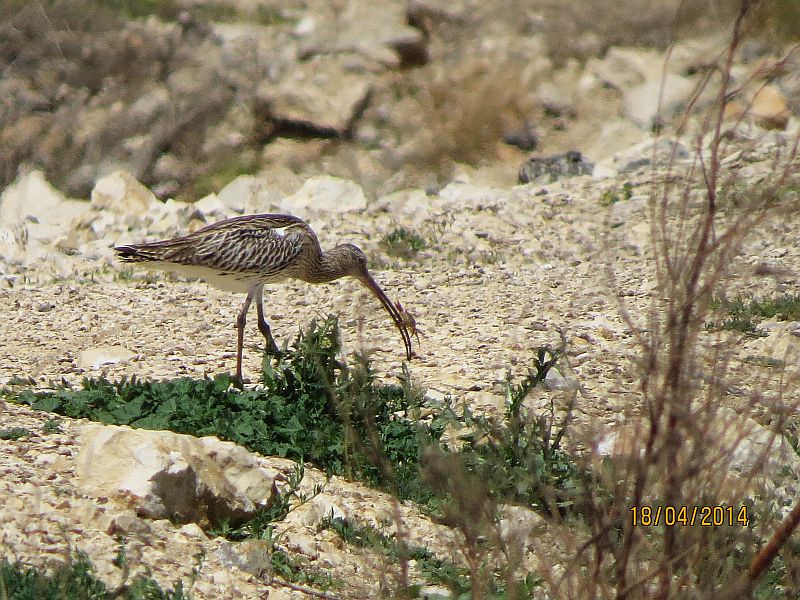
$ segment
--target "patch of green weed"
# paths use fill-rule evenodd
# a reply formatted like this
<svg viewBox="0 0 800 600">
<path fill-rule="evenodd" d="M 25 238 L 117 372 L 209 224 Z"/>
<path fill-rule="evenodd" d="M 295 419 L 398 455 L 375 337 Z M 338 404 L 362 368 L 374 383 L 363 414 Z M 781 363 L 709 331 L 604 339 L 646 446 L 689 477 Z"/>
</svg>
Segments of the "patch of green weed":
<svg viewBox="0 0 800 600">
<path fill-rule="evenodd" d="M 558 356 L 542 349 L 530 374 L 519 384 L 509 383 L 509 404 L 504 424 L 474 416 L 465 408 L 459 413 L 448 406 L 433 407 L 437 415 L 425 424 L 418 421 L 423 395 L 411 385 L 407 371 L 399 385 L 377 385 L 367 360 L 362 359 L 349 366 L 338 361 L 339 343 L 336 319 L 331 317 L 320 323 L 315 321 L 294 343 L 294 347 L 275 360 L 265 356 L 261 389 L 236 390 L 227 374 L 201 380 L 131 381 L 84 380 L 80 390 L 68 386 L 52 391 L 3 391 L 6 397 L 40 410 L 107 423 L 151 429 L 163 429 L 199 436 L 214 435 L 265 455 L 278 456 L 312 464 L 326 472 L 356 478 L 433 509 L 447 493 L 422 476 L 427 448 L 438 448 L 440 437 L 449 423 L 468 431 L 458 452 L 450 451 L 490 489 L 494 500 L 533 504 L 545 512 L 567 509 L 579 478 L 579 468 L 559 446 L 568 423 L 522 411 L 522 400 L 531 388 L 540 384 Z M 271 523 L 276 517 L 267 515 L 263 524 Z M 231 523 L 231 531 L 242 524 Z"/>
<path fill-rule="evenodd" d="M 428 244 L 425 239 L 418 234 L 404 227 L 397 227 L 381 239 L 381 246 L 388 255 L 401 258 L 408 259 L 413 258 L 420 251 L 426 248 Z"/>
<path fill-rule="evenodd" d="M 277 548 L 272 551 L 271 562 L 274 574 L 290 582 L 315 586 L 324 591 L 339 586 L 339 583 L 332 577 L 318 568 L 310 564 L 308 560 L 294 557 L 279 548 Z"/>
<path fill-rule="evenodd" d="M 227 23 L 244 22 L 253 22 L 266 26 L 272 26 L 296 23 L 298 19 L 287 15 L 287 11 L 280 8 L 258 5 L 252 14 L 238 9 L 235 5 L 226 3 L 196 3 L 191 8 L 191 13 L 201 19 L 213 22 Z M 139 18 L 154 15 L 166 21 L 175 21 L 186 7 L 176 0 L 102 0 L 99 4 L 104 5 L 115 13 L 127 18 Z"/>
<path fill-rule="evenodd" d="M 22 438 L 31 436 L 32 432 L 26 428 L 20 427 L 11 428 L 0 430 L 0 439 L 5 440 L 17 440 Z"/>
<path fill-rule="evenodd" d="M 253 19 L 258 23 L 265 26 L 289 25 L 298 23 L 298 18 L 289 15 L 289 11 L 278 7 L 259 4 L 256 9 Z"/>
<path fill-rule="evenodd" d="M 561 448 L 561 443 L 570 423 L 571 407 L 567 408 L 559 423 L 552 403 L 549 414 L 537 414 L 524 408 L 523 401 L 531 390 L 543 383 L 550 369 L 554 367 L 560 356 L 559 352 L 540 348 L 527 375 L 518 384 L 510 380 L 506 383 L 507 404 L 505 419 L 501 424 L 482 416 L 475 416 L 465 405 L 458 414 L 451 408 L 441 416 L 466 427 L 466 433 L 459 438 L 463 444 L 458 453 L 466 472 L 473 475 L 486 486 L 487 491 L 495 502 L 514 503 L 530 506 L 545 514 L 565 513 L 572 508 L 583 480 L 584 472 L 570 455 Z"/>
<path fill-rule="evenodd" d="M 758 332 L 756 328 L 759 322 L 764 319 L 774 318 L 780 321 L 800 321 L 800 295 L 787 294 L 778 298 L 759 300 L 746 300 L 742 298 L 731 300 L 715 299 L 710 306 L 711 310 L 724 315 L 721 319 L 711 321 L 706 324 L 706 329 L 715 331 L 720 330 L 736 331 L 751 335 L 765 335 Z"/>
<path fill-rule="evenodd" d="M 174 589 L 163 591 L 153 579 L 141 576 L 136 578 L 119 593 L 113 593 L 106 588 L 105 584 L 96 577 L 93 566 L 85 553 L 77 552 L 67 563 L 46 571 L 16 563 L 11 563 L 4 559 L 0 562 L 0 598 L 14 600 L 110 600 L 115 597 L 127 600 L 189 600 L 179 580 Z"/>
<path fill-rule="evenodd" d="M 48 434 L 54 434 L 61 433 L 61 429 L 60 425 L 61 421 L 58 419 L 50 418 L 43 424 L 42 429 L 43 433 Z"/>
<path fill-rule="evenodd" d="M 602 195 L 600 201 L 601 206 L 610 206 L 618 202 L 630 200 L 633 194 L 633 185 L 629 182 L 625 182 L 621 188 L 612 188 L 605 191 Z"/>
<path fill-rule="evenodd" d="M 426 548 L 416 547 L 409 549 L 403 548 L 393 536 L 387 536 L 369 524 L 359 524 L 340 517 L 329 516 L 323 519 L 321 528 L 333 530 L 346 544 L 356 547 L 378 550 L 392 562 L 396 562 L 401 556 L 412 561 L 427 584 L 445 586 L 454 598 L 461 598 L 472 591 L 469 572 L 466 568 L 457 566 L 449 560 L 438 558 Z M 504 600 L 509 597 L 506 590 L 506 582 L 496 573 L 489 573 L 486 599 L 491 600 Z M 515 582 L 516 594 L 512 597 L 519 600 L 531 599 L 533 590 L 539 584 L 539 578 L 529 572 L 523 580 Z M 400 590 L 400 597 L 418 597 L 412 593 L 419 591 L 415 590 Z"/>
<path fill-rule="evenodd" d="M 376 528 L 368 524 L 358 524 L 341 517 L 336 517 L 329 515 L 323 518 L 321 525 L 322 530 L 331 529 L 345 542 L 349 545 L 360 548 L 368 548 L 381 549 L 391 557 L 396 558 L 397 554 L 397 545 L 393 537 L 383 534 Z"/>
<path fill-rule="evenodd" d="M 67 386 L 53 391 L 41 392 L 26 390 L 16 393 L 6 390 L 4 396 L 39 410 L 106 423 L 152 429 L 163 429 L 199 436 L 215 435 L 265 455 L 279 456 L 302 462 L 308 461 L 328 473 L 355 477 L 381 487 L 393 486 L 403 499 L 413 498 L 419 490 L 419 479 L 416 474 L 423 439 L 435 440 L 442 431 L 421 427 L 411 418 L 421 400 L 410 385 L 377 385 L 366 361 L 358 361 L 351 367 L 338 361 L 339 344 L 336 318 L 332 317 L 321 323 L 313 322 L 305 334 L 298 337 L 294 348 L 274 361 L 265 359 L 262 377 L 263 389 L 236 390 L 228 374 L 200 380 L 142 381 L 134 379 L 113 383 L 104 379 L 84 380 L 79 390 Z M 374 465 L 373 452 L 360 443 L 374 428 L 386 458 L 394 467 L 391 474 Z"/>
<path fill-rule="evenodd" d="M 166 20 L 170 20 L 175 19 L 180 11 L 180 5 L 174 0 L 102 0 L 98 3 L 127 18 L 139 18 L 154 15 Z"/>
<path fill-rule="evenodd" d="M 134 277 L 135 272 L 133 268 L 128 267 L 124 267 L 114 272 L 113 279 L 116 282 L 127 282 L 131 281 Z"/>
<path fill-rule="evenodd" d="M 377 384 L 367 358 L 361 357 L 349 366 L 341 362 L 337 321 L 331 317 L 315 322 L 278 357 L 264 357 L 261 387 L 237 390 L 228 374 L 200 380 L 144 381 L 133 379 L 114 383 L 104 380 L 85 380 L 79 390 L 68 386 L 51 391 L 3 390 L 4 397 L 39 409 L 71 417 L 151 429 L 164 429 L 200 436 L 214 435 L 235 442 L 255 452 L 310 463 L 328 473 L 349 476 L 392 493 L 402 500 L 412 500 L 437 515 L 446 507 L 458 507 L 455 497 L 477 493 L 493 502 L 510 502 L 533 506 L 549 515 L 571 509 L 582 471 L 561 447 L 570 411 L 559 423 L 553 414 L 540 416 L 522 406 L 530 389 L 541 384 L 559 355 L 541 348 L 529 374 L 520 383 L 508 382 L 508 408 L 503 422 L 497 422 L 426 400 L 405 371 L 398 384 Z M 308 500 L 298 492 L 303 468 L 299 468 L 283 497 L 248 522 L 216 524 L 213 533 L 236 540 L 247 538 L 273 539 L 273 523 L 282 520 L 290 509 Z M 439 440 L 448 424 L 467 431 L 458 450 L 445 448 Z M 423 404 L 432 417 L 420 421 Z M 290 569 L 290 565 L 277 553 L 281 568 Z M 386 550 L 387 540 L 369 538 Z"/>
</svg>

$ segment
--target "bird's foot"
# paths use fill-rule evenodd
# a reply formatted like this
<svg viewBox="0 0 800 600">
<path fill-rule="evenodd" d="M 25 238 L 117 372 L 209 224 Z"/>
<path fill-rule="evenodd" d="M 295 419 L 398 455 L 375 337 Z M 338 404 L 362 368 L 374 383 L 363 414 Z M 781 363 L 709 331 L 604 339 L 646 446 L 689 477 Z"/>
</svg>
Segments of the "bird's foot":
<svg viewBox="0 0 800 600">
<path fill-rule="evenodd" d="M 236 374 L 231 377 L 231 381 L 234 387 L 240 390 L 242 390 L 245 384 L 251 383 L 250 379 L 243 377 L 241 372 L 237 372 Z"/>
<path fill-rule="evenodd" d="M 279 360 L 283 358 L 286 354 L 286 353 L 277 348 L 266 347 L 264 350 L 265 357 L 274 358 Z"/>
<path fill-rule="evenodd" d="M 265 349 L 265 353 L 270 356 L 278 358 L 282 357 L 285 353 L 279 348 L 273 338 L 270 337 L 267 341 Z"/>
<path fill-rule="evenodd" d="M 239 390 L 243 390 L 245 385 L 251 383 L 251 380 L 247 378 L 240 378 L 232 377 L 231 381 L 234 387 Z"/>
</svg>

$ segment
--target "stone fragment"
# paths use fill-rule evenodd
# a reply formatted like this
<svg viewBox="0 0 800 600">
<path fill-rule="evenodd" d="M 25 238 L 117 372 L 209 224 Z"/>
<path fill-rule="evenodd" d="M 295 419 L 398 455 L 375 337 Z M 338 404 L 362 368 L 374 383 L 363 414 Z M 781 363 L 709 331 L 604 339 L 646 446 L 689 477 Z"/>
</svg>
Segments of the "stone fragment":
<svg viewBox="0 0 800 600">
<path fill-rule="evenodd" d="M 91 348 L 81 351 L 78 360 L 78 367 L 85 369 L 90 369 L 95 370 L 104 365 L 109 365 L 129 361 L 136 354 L 120 346 L 115 346 L 105 345 Z"/>
<path fill-rule="evenodd" d="M 139 516 L 154 519 L 168 518 L 186 523 L 193 522 L 204 526 L 218 526 L 223 523 L 234 526 L 253 516 L 258 508 L 265 505 L 272 496 L 274 478 L 261 468 L 249 452 L 231 442 L 223 442 L 213 437 L 200 438 L 164 431 L 155 431 L 89 424 L 83 430 L 77 468 L 80 482 L 87 494 L 112 497 L 131 506 Z"/>
<path fill-rule="evenodd" d="M 586 72 L 601 81 L 603 85 L 612 87 L 621 93 L 624 114 L 642 127 L 649 128 L 661 121 L 668 120 L 678 115 L 684 109 L 686 101 L 696 89 L 696 82 L 694 78 L 678 71 L 667 63 L 665 72 L 664 56 L 661 52 L 634 48 L 624 48 L 614 47 L 601 59 L 592 59 L 587 64 Z"/>
<path fill-rule="evenodd" d="M 519 549 L 525 551 L 529 545 L 535 541 L 538 534 L 546 529 L 545 519 L 534 511 L 521 506 L 511 505 L 500 505 L 499 510 L 499 528 L 500 536 L 506 544 L 520 544 Z"/>
<path fill-rule="evenodd" d="M 158 202 L 155 196 L 150 190 L 140 183 L 129 173 L 125 171 L 118 171 L 99 180 L 91 193 L 91 208 L 99 212 L 108 211 L 120 216 L 134 215 L 139 216 L 145 216 L 151 204 Z"/>
<path fill-rule="evenodd" d="M 769 84 L 760 89 L 756 94 L 752 101 L 751 112 L 756 124 L 765 129 L 772 129 L 785 130 L 791 115 L 786 99 L 778 87 L 773 84 Z"/>
<path fill-rule="evenodd" d="M 223 543 L 217 551 L 218 556 L 226 566 L 234 566 L 261 579 L 269 578 L 272 572 L 272 542 L 264 539 L 250 539 L 234 544 L 227 542 Z"/>
<path fill-rule="evenodd" d="M 569 151 L 565 153 L 543 157 L 532 157 L 520 166 L 518 180 L 519 184 L 534 183 L 543 184 L 552 183 L 562 178 L 583 175 L 592 173 L 594 165 L 588 161 L 577 151 Z"/>
<path fill-rule="evenodd" d="M 560 390 L 562 391 L 578 389 L 579 383 L 575 377 L 562 375 L 556 368 L 551 368 L 546 374 L 544 382 L 544 387 L 549 390 Z"/>
<path fill-rule="evenodd" d="M 367 199 L 361 187 L 354 182 L 330 176 L 316 176 L 308 179 L 299 191 L 293 195 L 285 198 L 280 203 L 280 210 L 304 219 L 314 214 L 337 212 L 359 212 L 365 210 L 367 205 Z M 320 223 L 314 226 L 319 227 Z"/>
<path fill-rule="evenodd" d="M 69 270 L 69 266 L 62 268 L 65 257 L 61 252 L 57 242 L 63 238 L 69 230 L 71 222 L 89 209 L 88 203 L 67 198 L 51 186 L 41 171 L 32 171 L 22 175 L 0 195 L 0 260 L 8 264 L 14 264 L 24 268 L 29 268 L 39 264 L 45 264 L 57 271 Z"/>
<path fill-rule="evenodd" d="M 358 114 L 363 110 L 372 88 L 371 84 L 364 74 L 351 72 L 347 67 L 342 57 L 317 56 L 310 60 L 296 64 L 290 72 L 276 84 L 265 80 L 259 86 L 256 93 L 257 99 L 265 104 L 276 119 L 290 125 L 316 131 L 318 135 L 330 137 L 342 135 L 349 130 Z"/>
<path fill-rule="evenodd" d="M 220 203 L 227 207 L 228 213 L 249 214 L 255 214 L 268 212 L 271 205 L 280 201 L 280 194 L 269 183 L 265 178 L 248 175 L 240 175 L 220 190 L 218 194 Z"/>
<path fill-rule="evenodd" d="M 49 183 L 41 171 L 32 171 L 19 177 L 15 183 L 7 187 L 0 196 L 0 228 L 24 223 L 33 238 L 48 238 L 52 231 L 48 230 L 47 235 L 37 235 L 39 228 L 51 227 L 65 228 L 73 218 L 86 211 L 90 206 L 85 202 L 68 199 Z"/>
<path fill-rule="evenodd" d="M 322 523 L 324 519 L 334 519 L 332 518 L 348 519 L 348 516 L 344 509 L 330 498 L 322 497 L 318 497 L 308 503 L 298 515 L 300 522 L 309 527 L 318 527 Z"/>
</svg>

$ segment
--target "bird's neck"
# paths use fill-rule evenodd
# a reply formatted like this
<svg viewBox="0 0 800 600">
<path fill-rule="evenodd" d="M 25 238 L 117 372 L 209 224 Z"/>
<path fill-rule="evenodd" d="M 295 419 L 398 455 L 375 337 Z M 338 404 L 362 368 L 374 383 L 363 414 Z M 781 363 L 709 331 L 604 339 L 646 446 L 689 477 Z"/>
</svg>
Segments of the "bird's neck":
<svg viewBox="0 0 800 600">
<path fill-rule="evenodd" d="M 332 281 L 348 275 L 348 269 L 342 255 L 338 248 L 334 248 L 330 250 L 319 254 L 313 264 L 313 268 L 309 269 L 307 275 L 304 279 L 310 283 L 324 283 Z"/>
</svg>

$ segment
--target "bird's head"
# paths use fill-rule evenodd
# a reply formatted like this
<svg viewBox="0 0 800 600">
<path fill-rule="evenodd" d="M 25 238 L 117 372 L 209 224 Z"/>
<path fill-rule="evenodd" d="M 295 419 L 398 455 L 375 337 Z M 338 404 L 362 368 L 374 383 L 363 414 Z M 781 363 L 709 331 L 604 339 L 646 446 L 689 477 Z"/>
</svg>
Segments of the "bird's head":
<svg viewBox="0 0 800 600">
<path fill-rule="evenodd" d="M 335 248 L 337 256 L 346 266 L 346 274 L 356 278 L 364 284 L 376 297 L 381 303 L 389 314 L 403 339 L 407 358 L 411 360 L 412 354 L 411 340 L 405 321 L 394 304 L 389 299 L 371 275 L 367 267 L 367 257 L 360 248 L 352 244 L 343 244 Z"/>
<path fill-rule="evenodd" d="M 334 249 L 340 256 L 342 261 L 347 267 L 347 275 L 361 279 L 365 274 L 369 275 L 367 267 L 367 257 L 361 249 L 356 245 L 347 243 L 338 246 Z"/>
</svg>

